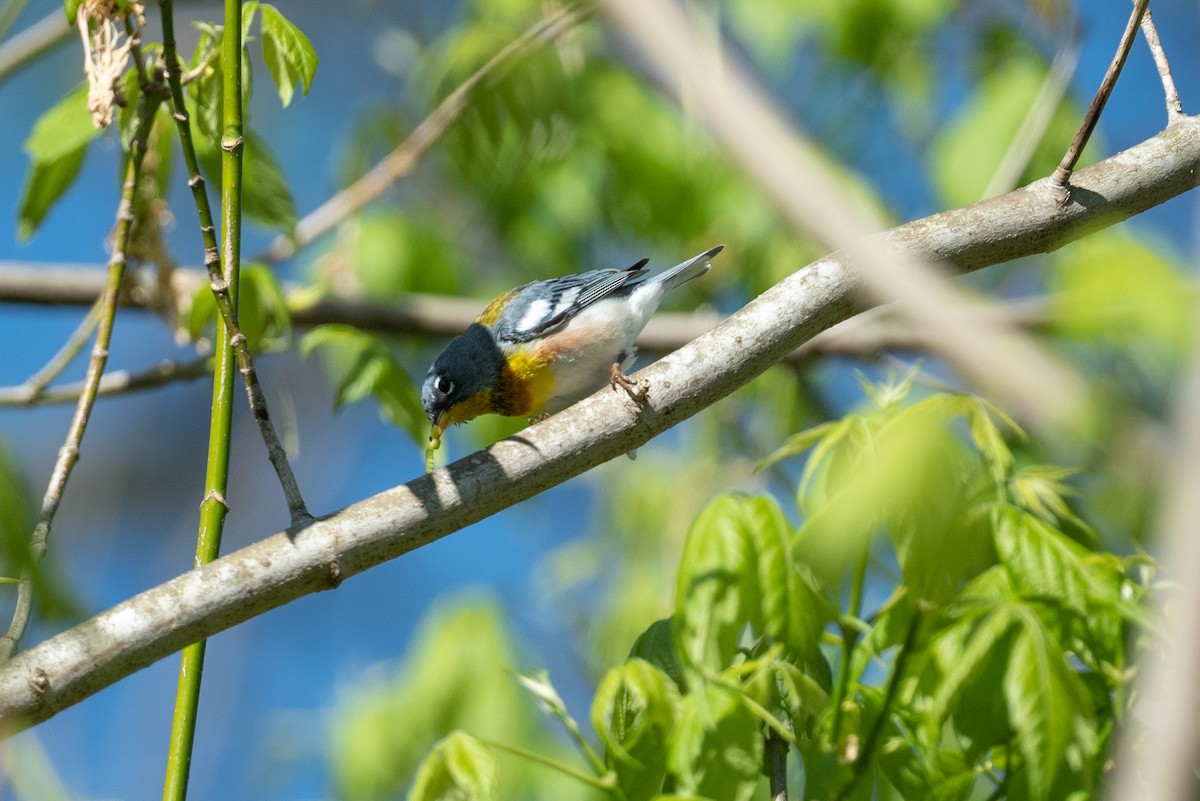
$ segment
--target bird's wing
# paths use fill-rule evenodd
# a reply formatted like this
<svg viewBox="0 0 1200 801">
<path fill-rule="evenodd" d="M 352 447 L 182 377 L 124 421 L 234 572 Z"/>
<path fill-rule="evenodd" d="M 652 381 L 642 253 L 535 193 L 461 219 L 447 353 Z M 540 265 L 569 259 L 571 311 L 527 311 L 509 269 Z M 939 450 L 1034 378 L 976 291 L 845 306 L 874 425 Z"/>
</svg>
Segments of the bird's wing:
<svg viewBox="0 0 1200 801">
<path fill-rule="evenodd" d="M 626 269 L 603 269 L 530 283 L 510 292 L 490 304 L 479 317 L 479 321 L 491 328 L 499 341 L 525 342 L 547 334 L 564 325 L 584 308 L 610 295 L 645 274 L 647 260 L 642 260 Z"/>
</svg>

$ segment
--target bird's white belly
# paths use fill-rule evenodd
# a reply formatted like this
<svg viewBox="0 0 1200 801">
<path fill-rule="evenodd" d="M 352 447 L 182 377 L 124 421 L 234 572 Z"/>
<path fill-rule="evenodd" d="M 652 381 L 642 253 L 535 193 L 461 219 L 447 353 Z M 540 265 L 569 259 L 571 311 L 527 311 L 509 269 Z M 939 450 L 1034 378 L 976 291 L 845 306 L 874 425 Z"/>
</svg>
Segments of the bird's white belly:
<svg viewBox="0 0 1200 801">
<path fill-rule="evenodd" d="M 544 406 L 544 412 L 554 413 L 591 394 L 609 383 L 611 367 L 620 360 L 623 370 L 633 364 L 636 352 L 633 344 L 640 330 L 642 321 L 637 319 L 631 320 L 628 315 L 615 314 L 604 306 L 615 301 L 601 301 L 583 311 L 561 331 L 554 334 L 546 344 L 554 351 L 552 366 L 554 374 L 553 389 Z"/>
</svg>

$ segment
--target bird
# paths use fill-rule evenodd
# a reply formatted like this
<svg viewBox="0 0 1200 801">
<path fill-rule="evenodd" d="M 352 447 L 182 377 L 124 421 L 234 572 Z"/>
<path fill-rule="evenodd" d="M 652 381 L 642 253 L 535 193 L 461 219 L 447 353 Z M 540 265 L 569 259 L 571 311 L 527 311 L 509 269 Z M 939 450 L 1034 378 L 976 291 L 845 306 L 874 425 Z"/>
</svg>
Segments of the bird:
<svg viewBox="0 0 1200 801">
<path fill-rule="evenodd" d="M 488 413 L 536 419 L 558 412 L 608 384 L 624 389 L 635 402 L 644 402 L 648 385 L 633 382 L 624 373 L 636 356 L 635 341 L 668 291 L 707 272 L 710 261 L 725 245 L 718 245 L 650 278 L 645 258 L 624 269 L 600 269 L 528 283 L 512 289 L 490 302 L 464 332 L 450 341 L 430 367 L 421 387 L 422 405 L 432 425 L 431 446 L 436 449 L 446 428 Z"/>
</svg>

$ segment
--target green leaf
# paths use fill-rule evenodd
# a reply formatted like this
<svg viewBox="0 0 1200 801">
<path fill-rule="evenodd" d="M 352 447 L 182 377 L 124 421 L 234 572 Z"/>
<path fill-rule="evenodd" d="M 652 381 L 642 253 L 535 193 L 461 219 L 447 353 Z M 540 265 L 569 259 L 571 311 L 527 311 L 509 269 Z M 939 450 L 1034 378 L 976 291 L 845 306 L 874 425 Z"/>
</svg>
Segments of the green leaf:
<svg viewBox="0 0 1200 801">
<path fill-rule="evenodd" d="M 294 25 L 283 16 L 275 6 L 263 3 L 261 7 L 262 17 L 262 45 L 264 58 L 284 107 L 288 106 L 292 99 L 295 85 L 299 81 L 303 93 L 307 95 L 318 65 L 318 58 L 308 38 Z"/>
<path fill-rule="evenodd" d="M 1145 354 L 1167 363 L 1162 366 L 1170 368 L 1174 363 L 1170 356 L 1186 349 L 1192 335 L 1192 292 L 1189 280 L 1175 261 L 1164 256 L 1163 249 L 1125 233 L 1106 231 L 1097 233 L 1073 244 L 1055 256 L 1060 268 L 1052 272 L 1059 291 L 1052 294 L 1057 329 L 1067 336 L 1116 343 L 1129 347 L 1144 341 L 1150 348 L 1133 351 L 1140 359 Z M 1130 270 L 1128 265 L 1137 265 L 1137 270 Z"/>
<path fill-rule="evenodd" d="M 209 283 L 205 281 L 199 285 L 192 296 L 185 324 L 185 328 L 190 338 L 194 341 L 201 339 L 210 325 L 214 325 L 218 316 L 217 304 Z"/>
<path fill-rule="evenodd" d="M 242 5 L 241 18 L 242 46 L 245 47 L 250 38 L 250 34 L 255 16 L 258 12 L 261 4 L 258 0 L 247 0 Z"/>
<path fill-rule="evenodd" d="M 755 636 L 769 645 L 780 644 L 788 657 L 802 659 L 822 677 L 826 678 L 827 665 L 819 650 L 819 637 L 828 618 L 824 602 L 819 593 L 806 581 L 792 561 L 791 528 L 777 502 L 770 496 L 741 496 L 740 521 L 743 538 L 749 547 L 747 569 L 743 577 L 746 615 Z"/>
<path fill-rule="evenodd" d="M 49 163 L 70 155 L 85 147 L 102 132 L 93 125 L 87 106 L 87 83 L 80 83 L 39 117 L 24 144 L 24 148 L 34 162 Z"/>
<path fill-rule="evenodd" d="M 337 385 L 335 408 L 347 403 L 352 403 L 372 394 L 386 419 L 405 430 L 418 445 L 423 445 L 428 435 L 428 426 L 417 389 L 409 376 L 392 357 L 385 345 L 374 337 L 348 325 L 324 325 L 310 330 L 299 342 L 301 355 L 308 356 L 319 348 L 327 352 L 326 364 L 334 375 Z"/>
<path fill-rule="evenodd" d="M 637 638 L 628 657 L 644 660 L 668 675 L 678 688 L 683 688 L 685 680 L 683 670 L 677 655 L 672 634 L 672 618 L 666 618 L 654 622 Z"/>
<path fill-rule="evenodd" d="M 77 17 L 79 8 L 84 4 L 84 0 L 64 0 L 64 10 L 67 21 L 73 28 L 77 23 Z"/>
<path fill-rule="evenodd" d="M 606 748 L 606 765 L 616 773 L 618 785 L 629 801 L 642 801 L 661 791 L 667 770 L 668 745 L 673 731 L 680 701 L 679 693 L 670 677 L 646 661 L 634 658 L 608 672 L 598 686 L 592 706 L 592 725 Z"/>
<path fill-rule="evenodd" d="M 80 84 L 39 117 L 23 146 L 30 157 L 30 167 L 21 196 L 18 229 L 20 239 L 26 239 L 34 233 L 56 201 L 63 195 L 73 182 L 81 168 L 88 145 L 101 133 L 92 123 L 91 116 L 87 109 L 87 85 Z"/>
<path fill-rule="evenodd" d="M 69 593 L 69 584 L 55 573 L 53 560 L 30 560 L 29 543 L 35 521 L 35 506 L 15 454 L 0 439 L 0 573 L 12 578 L 24 574 L 29 576 L 32 584 L 35 608 L 44 620 L 78 619 L 83 611 L 79 603 Z"/>
<path fill-rule="evenodd" d="M 679 655 L 685 665 L 716 672 L 730 664 L 742 629 L 749 624 L 756 638 L 783 645 L 789 653 L 821 663 L 817 642 L 824 622 L 822 607 L 791 561 L 790 527 L 774 498 L 727 493 L 716 498 L 698 517 L 687 537 L 677 579 L 676 609 L 671 628 Z"/>
<path fill-rule="evenodd" d="M 252 350 L 257 352 L 277 342 L 288 344 L 292 335 L 291 319 L 281 285 L 271 268 L 260 262 L 250 262 L 242 266 L 240 273 L 240 291 L 238 303 L 238 323 Z"/>
<path fill-rule="evenodd" d="M 480 741 L 461 731 L 456 731 L 439 741 L 418 770 L 413 786 L 407 797 L 411 801 L 484 801 L 491 798 L 495 782 L 497 767 L 495 757 Z"/>
<path fill-rule="evenodd" d="M 82 166 L 86 152 L 85 147 L 78 150 L 51 163 L 33 163 L 22 192 L 18 223 L 18 235 L 21 240 L 26 240 L 33 235 L 52 206 L 72 184 Z"/>
<path fill-rule="evenodd" d="M 1013 585 L 1023 597 L 1059 604 L 1086 618 L 1092 602 L 1109 594 L 1085 567 L 1083 562 L 1088 550 L 1032 515 L 1010 507 L 1000 515 L 994 535 L 997 554 L 1009 572 Z"/>
<path fill-rule="evenodd" d="M 824 439 L 838 423 L 838 421 L 828 421 L 790 436 L 781 447 L 755 465 L 755 472 L 761 471 L 774 464 L 785 459 L 802 454 Z"/>
<path fill-rule="evenodd" d="M 251 131 L 246 131 L 243 167 L 243 194 L 244 212 L 252 220 L 268 228 L 277 229 L 289 236 L 294 236 L 297 220 L 295 207 L 290 189 L 276 160 L 264 141 Z"/>
<path fill-rule="evenodd" d="M 730 665 L 740 633 L 747 622 L 742 578 L 749 558 L 741 524 L 741 498 L 733 494 L 722 494 L 705 508 L 693 524 L 684 546 L 677 578 L 673 634 L 676 640 L 676 648 L 685 665 L 714 673 Z"/>
<path fill-rule="evenodd" d="M 1039 57 L 1027 55 L 1014 55 L 1003 63 L 992 67 L 978 84 L 973 97 L 963 105 L 957 117 L 944 126 L 932 146 L 930 162 L 935 183 L 945 206 L 960 206 L 979 200 L 1000 163 L 1042 86 L 1047 67 Z M 1076 116 L 1064 103 L 1053 114 L 1052 121 L 1021 178 L 1030 179 L 1049 174 L 1061 156 L 1062 144 L 1070 140 L 1076 125 Z"/>
<path fill-rule="evenodd" d="M 1065 765 L 1068 748 L 1075 739 L 1077 726 L 1091 727 L 1091 703 L 1086 689 L 1065 661 L 1061 646 L 1053 640 L 1032 612 L 1026 610 L 1021 616 L 1024 625 L 1012 643 L 1002 690 L 1009 712 L 1009 722 L 1015 732 L 1016 748 L 1024 759 L 1031 800 L 1040 801 L 1050 798 L 1057 774 Z"/>
<path fill-rule="evenodd" d="M 681 794 L 689 794 L 724 801 L 750 801 L 758 787 L 763 760 L 763 738 L 759 721 L 739 699 L 738 692 L 706 681 L 697 691 L 683 697 L 674 736 L 669 745 L 668 765 L 675 780 L 675 790 Z"/>
<path fill-rule="evenodd" d="M 958 709 L 964 710 L 961 719 L 956 721 L 961 731 L 983 742 L 984 747 L 990 744 L 989 738 L 1002 737 L 1007 728 L 1007 711 L 1002 698 L 996 697 L 996 688 L 1003 679 L 1007 665 L 1007 649 L 1015 624 L 1013 611 L 1009 606 L 1001 605 L 992 610 L 979 606 L 973 608 L 970 613 L 936 634 L 931 640 L 929 649 L 938 670 L 933 683 L 930 713 L 926 721 L 929 739 L 936 741 L 946 719 Z"/>
<path fill-rule="evenodd" d="M 222 110 L 221 97 L 222 75 L 220 58 L 211 57 L 219 47 L 222 29 L 202 29 L 189 68 L 196 71 L 202 63 L 206 66 L 186 87 L 186 100 L 199 156 L 203 156 L 202 149 L 214 154 L 219 152 Z M 220 173 L 209 170 L 210 176 L 215 177 Z"/>
</svg>

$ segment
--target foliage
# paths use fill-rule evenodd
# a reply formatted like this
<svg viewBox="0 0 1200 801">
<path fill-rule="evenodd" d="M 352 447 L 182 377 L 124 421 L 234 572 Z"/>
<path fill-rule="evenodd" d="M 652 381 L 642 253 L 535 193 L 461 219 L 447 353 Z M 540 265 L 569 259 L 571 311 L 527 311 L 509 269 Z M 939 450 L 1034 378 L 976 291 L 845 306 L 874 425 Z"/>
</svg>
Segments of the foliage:
<svg viewBox="0 0 1200 801">
<path fill-rule="evenodd" d="M 890 793 L 905 799 L 995 797 L 1046 799 L 1094 795 L 1108 756 L 1113 721 L 1128 713 L 1127 648 L 1146 623 L 1137 601 L 1146 589 L 1143 556 L 1122 558 L 1095 548 L 1095 537 L 1071 507 L 1067 471 L 1023 461 L 1008 442 L 1022 435 L 1016 425 L 978 397 L 937 393 L 912 402 L 912 374 L 902 382 L 866 387 L 872 403 L 865 409 L 791 438 L 763 467 L 808 453 L 798 492 L 802 523 L 794 526 L 771 495 L 719 494 L 694 520 L 680 556 L 672 615 L 649 625 L 626 660 L 607 669 L 595 689 L 591 721 L 605 758 L 592 769 L 614 799 L 651 799 L 668 795 L 715 799 L 763 797 L 764 734 L 779 735 L 798 755 L 806 798 L 867 798 Z M 420 647 L 399 681 L 406 685 L 454 660 L 453 630 L 440 624 L 446 645 Z M 444 771 L 445 744 L 436 747 L 417 774 Z M 495 752 L 475 742 L 469 752 L 484 776 Z M 884 599 L 871 609 L 861 603 L 864 587 Z M 501 774 L 493 797 L 510 797 Z M 553 716 L 568 716 L 556 693 Z M 585 764 L 591 749 L 580 743 Z"/>
<path fill-rule="evenodd" d="M 30 168 L 22 195 L 19 231 L 23 239 L 32 236 L 52 207 L 74 181 L 90 144 L 104 132 L 93 125 L 87 110 L 87 84 L 81 84 L 40 117 L 24 146 L 30 157 Z M 243 6 L 243 32 L 248 34 L 256 14 L 260 14 L 263 55 L 283 106 L 289 105 L 297 82 L 306 95 L 314 78 L 318 59 L 308 39 L 273 5 L 251 1 Z M 198 72 L 189 85 L 189 111 L 198 131 L 197 148 L 208 178 L 219 185 L 219 155 L 221 146 L 220 93 L 220 64 L 212 55 L 220 48 L 221 27 L 205 25 L 188 68 Z M 253 221 L 288 232 L 296 225 L 296 215 L 289 187 L 276 161 L 260 137 L 248 134 L 244 159 L 245 213 Z M 133 109 L 143 91 L 165 92 L 163 85 L 144 86 L 131 71 L 121 83 L 121 106 Z M 159 117 L 152 138 L 162 137 L 176 123 L 168 116 Z M 75 0 L 67 0 L 65 10 L 72 21 L 80 3 Z M 129 147 L 129 137 L 121 136 L 122 147 Z"/>
</svg>

